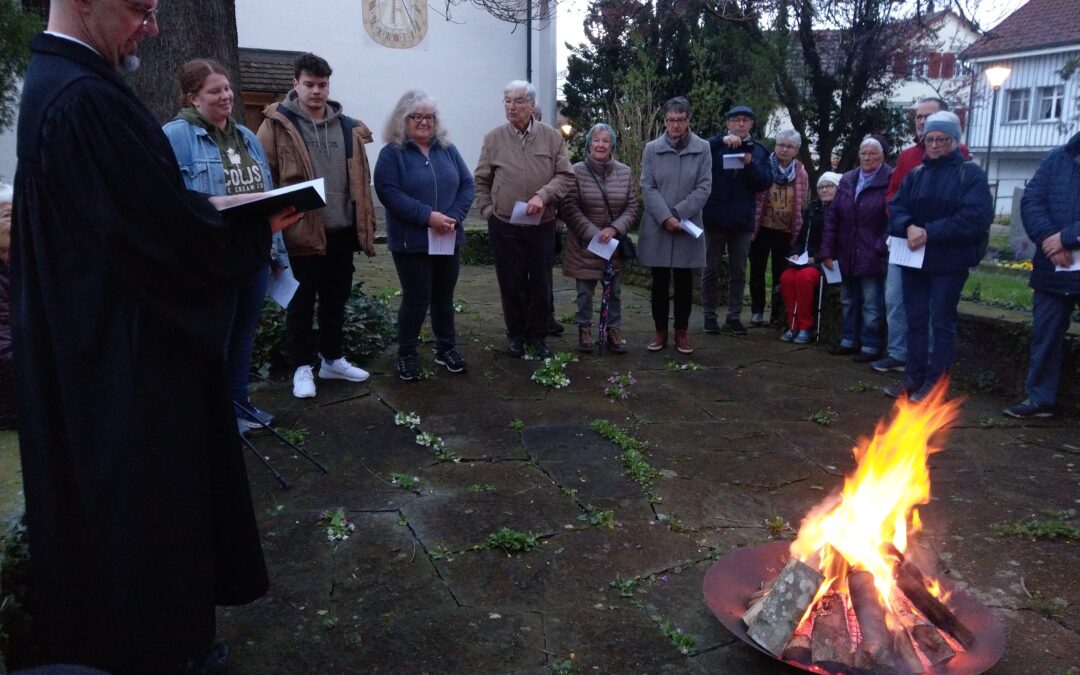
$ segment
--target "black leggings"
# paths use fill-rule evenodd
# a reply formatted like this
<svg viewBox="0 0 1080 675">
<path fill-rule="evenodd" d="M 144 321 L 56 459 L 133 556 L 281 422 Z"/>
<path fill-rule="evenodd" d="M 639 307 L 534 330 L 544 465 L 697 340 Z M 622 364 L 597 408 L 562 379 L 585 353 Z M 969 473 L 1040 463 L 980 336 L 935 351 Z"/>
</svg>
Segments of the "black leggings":
<svg viewBox="0 0 1080 675">
<path fill-rule="evenodd" d="M 674 276 L 674 326 L 676 330 L 687 329 L 692 305 L 692 270 L 688 268 L 669 268 L 653 267 L 651 295 L 652 313 L 656 332 L 664 332 L 668 331 L 669 303 L 669 288 L 672 272 Z"/>
</svg>

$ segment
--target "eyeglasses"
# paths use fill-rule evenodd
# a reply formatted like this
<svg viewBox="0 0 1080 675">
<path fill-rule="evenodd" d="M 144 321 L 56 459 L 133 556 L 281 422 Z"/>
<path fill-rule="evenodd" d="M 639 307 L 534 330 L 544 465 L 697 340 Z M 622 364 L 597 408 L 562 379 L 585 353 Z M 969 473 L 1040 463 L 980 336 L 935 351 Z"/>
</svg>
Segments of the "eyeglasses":
<svg viewBox="0 0 1080 675">
<path fill-rule="evenodd" d="M 436 118 L 436 116 L 432 114 L 423 114 L 415 113 L 413 114 L 409 114 L 407 117 L 415 123 L 425 122 L 429 124 L 433 124 Z"/>
<path fill-rule="evenodd" d="M 156 21 L 159 8 L 155 7 L 152 8 L 145 4 L 136 0 L 124 0 L 125 4 L 135 11 L 143 14 L 142 23 L 143 27 L 147 26 L 152 20 Z"/>
<path fill-rule="evenodd" d="M 775 147 L 779 149 L 798 149 L 798 146 L 793 144 L 781 143 L 777 143 Z"/>
<path fill-rule="evenodd" d="M 837 189 L 837 185 L 829 183 L 825 183 L 817 187 L 818 191 L 827 189 L 832 190 Z"/>
<path fill-rule="evenodd" d="M 927 119 L 933 113 L 929 113 L 931 114 L 915 115 L 914 119 L 917 121 L 923 121 Z"/>
<path fill-rule="evenodd" d="M 688 124 L 688 117 L 674 118 L 666 117 L 664 121 L 667 124 L 677 125 Z"/>
<path fill-rule="evenodd" d="M 530 99 L 524 98 L 513 98 L 515 99 L 506 98 L 504 101 L 504 105 L 509 106 L 521 106 L 526 104 L 530 102 Z"/>
<path fill-rule="evenodd" d="M 943 146 L 947 145 L 952 141 L 952 137 L 948 136 L 939 136 L 935 137 L 928 137 L 924 138 L 924 141 L 927 146 Z"/>
</svg>

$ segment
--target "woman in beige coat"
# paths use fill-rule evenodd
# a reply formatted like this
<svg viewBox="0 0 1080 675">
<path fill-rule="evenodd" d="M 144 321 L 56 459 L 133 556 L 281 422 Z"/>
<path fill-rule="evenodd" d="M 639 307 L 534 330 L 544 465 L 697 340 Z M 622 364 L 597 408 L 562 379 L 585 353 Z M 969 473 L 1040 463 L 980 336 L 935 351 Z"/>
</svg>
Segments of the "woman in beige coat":
<svg viewBox="0 0 1080 675">
<path fill-rule="evenodd" d="M 600 123 L 593 126 L 586 135 L 587 159 L 573 166 L 575 181 L 561 205 L 561 213 L 567 227 L 567 239 L 563 257 L 563 274 L 577 280 L 577 308 L 575 320 L 579 330 L 579 351 L 592 352 L 595 346 L 592 334 L 593 299 L 597 281 L 603 280 L 606 260 L 588 250 L 589 243 L 596 236 L 601 244 L 625 236 L 636 220 L 638 208 L 630 167 L 612 158 L 617 136 L 608 124 Z M 621 314 L 621 273 L 623 262 L 621 253 L 616 251 L 611 258 L 614 274 L 611 281 L 608 318 L 605 336 L 597 336 L 613 354 L 626 353 L 625 341 L 620 336 Z"/>
</svg>

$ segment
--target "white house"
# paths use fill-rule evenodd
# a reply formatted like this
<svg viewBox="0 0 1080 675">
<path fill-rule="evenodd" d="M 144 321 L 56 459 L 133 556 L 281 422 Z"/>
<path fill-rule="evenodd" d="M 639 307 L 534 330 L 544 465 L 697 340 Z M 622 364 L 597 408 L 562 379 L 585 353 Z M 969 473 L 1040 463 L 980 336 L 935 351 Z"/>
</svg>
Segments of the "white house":
<svg viewBox="0 0 1080 675">
<path fill-rule="evenodd" d="M 505 120 L 501 89 L 511 80 L 530 79 L 536 87 L 544 122 L 556 123 L 556 22 L 554 2 L 547 0 L 526 0 L 517 6 L 523 8 L 532 2 L 532 28 L 500 20 L 470 2 L 430 3 L 423 0 L 323 0 L 317 3 L 298 3 L 293 0 L 235 0 L 242 68 L 240 75 L 247 110 L 235 110 L 235 116 L 257 126 L 257 113 L 265 103 L 282 97 L 291 86 L 293 58 L 307 50 L 326 58 L 333 68 L 330 97 L 342 103 L 345 113 L 364 121 L 375 133 L 376 142 L 368 146 L 369 159 L 374 162 L 382 145 L 382 129 L 396 101 L 407 89 L 421 88 L 438 100 L 441 120 L 469 166 L 476 166 L 483 134 Z M 16 160 L 13 128 L 0 135 L 0 180 L 13 181 Z M 437 13 L 449 9 L 449 18 Z"/>
<path fill-rule="evenodd" d="M 892 107 L 908 110 L 924 97 L 936 97 L 946 101 L 963 118 L 968 104 L 972 72 L 959 61 L 959 54 L 979 38 L 979 33 L 971 23 L 950 10 L 929 13 L 920 19 L 910 19 L 904 22 L 914 34 L 914 43 L 910 50 L 896 53 L 892 71 L 898 82 L 889 99 Z"/>
<path fill-rule="evenodd" d="M 1077 71 L 1063 79 L 1063 68 L 1080 58 L 1080 0 L 1030 0 L 962 53 L 962 58 L 972 66 L 975 76 L 966 141 L 975 159 L 986 168 L 992 186 L 996 186 L 996 212 L 1011 213 L 1014 187 L 1023 187 L 1033 174 L 1043 156 L 1051 149 L 1066 142 L 1077 129 L 1080 115 Z M 985 72 L 995 67 L 1009 68 L 1008 75 L 996 90 L 991 85 Z"/>
</svg>

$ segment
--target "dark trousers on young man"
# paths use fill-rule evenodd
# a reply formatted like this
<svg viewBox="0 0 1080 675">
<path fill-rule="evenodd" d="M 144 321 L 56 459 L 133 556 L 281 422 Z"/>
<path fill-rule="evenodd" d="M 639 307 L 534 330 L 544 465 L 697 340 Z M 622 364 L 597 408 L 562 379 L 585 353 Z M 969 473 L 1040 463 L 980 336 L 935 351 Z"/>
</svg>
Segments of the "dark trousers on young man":
<svg viewBox="0 0 1080 675">
<path fill-rule="evenodd" d="M 738 319 L 742 309 L 746 265 L 751 243 L 752 231 L 731 228 L 723 228 L 706 223 L 704 236 L 706 240 L 706 265 L 701 272 L 701 298 L 702 310 L 705 320 L 717 318 L 717 282 L 725 251 L 728 258 L 727 267 L 728 277 L 727 320 Z"/>
<path fill-rule="evenodd" d="M 354 270 L 353 256 L 357 246 L 356 230 L 350 228 L 326 232 L 326 249 L 324 255 L 290 256 L 290 263 L 292 271 L 299 285 L 287 309 L 286 320 L 286 354 L 292 367 L 313 364 L 316 350 L 313 324 L 317 299 L 319 328 L 317 350 L 324 359 L 332 361 L 343 356 L 342 349 L 345 306 L 351 291 Z"/>
<path fill-rule="evenodd" d="M 905 374 L 905 388 L 910 392 L 914 392 L 926 384 L 933 384 L 951 368 L 954 355 L 957 326 L 957 309 L 963 287 L 970 270 L 941 273 L 934 273 L 919 269 L 904 267 L 902 276 L 905 311 L 907 318 L 907 358 Z M 931 328 L 933 333 L 933 349 L 929 348 Z"/>
<path fill-rule="evenodd" d="M 547 336 L 548 319 L 552 311 L 552 265 L 555 241 L 555 220 L 534 225 L 512 225 L 492 216 L 488 222 L 490 240 L 495 261 L 495 267 L 508 339 L 520 342 L 543 342 Z"/>
<path fill-rule="evenodd" d="M 456 348 L 453 298 L 460 267 L 458 255 L 429 255 L 425 253 L 408 254 L 394 252 L 393 258 L 402 290 L 402 296 L 397 318 L 398 328 L 398 356 L 416 355 L 421 327 L 430 308 L 432 330 L 439 354 Z"/>
<path fill-rule="evenodd" d="M 674 276 L 674 329 L 679 330 L 687 330 L 692 306 L 692 270 L 688 268 L 671 268 L 653 267 L 651 294 L 652 315 L 657 332 L 668 332 L 669 302 L 670 277 Z"/>
<path fill-rule="evenodd" d="M 791 237 L 790 232 L 761 227 L 750 245 L 749 256 L 749 284 L 751 299 L 751 310 L 753 314 L 764 314 L 766 300 L 765 273 L 771 256 L 771 288 L 769 293 L 772 321 L 777 323 L 783 321 L 782 302 L 780 290 L 780 278 L 786 267 L 791 245 Z"/>
</svg>

